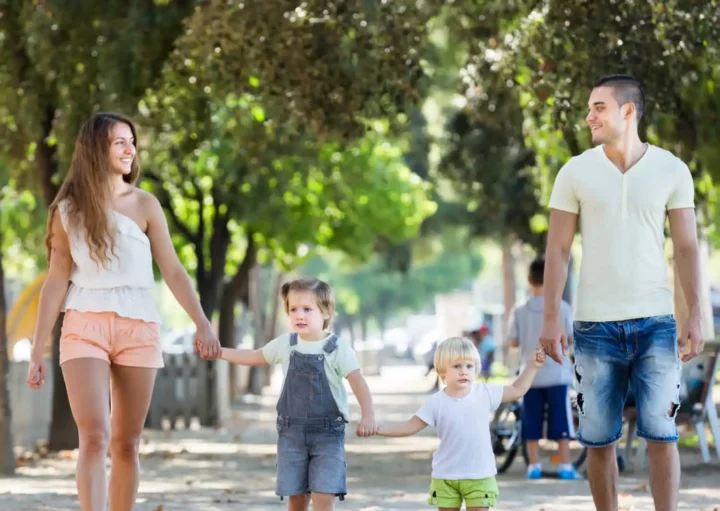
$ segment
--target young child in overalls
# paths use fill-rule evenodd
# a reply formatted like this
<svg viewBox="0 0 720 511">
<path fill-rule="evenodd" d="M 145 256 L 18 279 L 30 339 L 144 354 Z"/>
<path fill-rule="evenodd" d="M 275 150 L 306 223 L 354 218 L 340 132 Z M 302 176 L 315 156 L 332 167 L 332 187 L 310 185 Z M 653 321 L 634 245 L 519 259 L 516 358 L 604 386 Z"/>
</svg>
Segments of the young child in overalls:
<svg viewBox="0 0 720 511">
<path fill-rule="evenodd" d="M 248 365 L 282 364 L 285 375 L 283 387 L 277 406 L 278 454 L 276 494 L 281 497 L 289 496 L 288 509 L 292 511 L 306 511 L 311 500 L 315 511 L 333 510 L 336 495 L 342 500 L 346 494 L 345 425 L 349 420 L 348 399 L 343 380 L 347 379 L 360 405 L 362 416 L 356 430 L 357 436 L 370 436 L 377 433 L 371 396 L 354 351 L 347 341 L 328 331 L 334 312 L 334 299 L 330 288 L 325 282 L 312 278 L 303 278 L 284 284 L 281 289 L 281 296 L 290 324 L 291 333 L 278 337 L 259 350 L 242 350 L 223 348 L 221 358 L 235 364 Z"/>
</svg>

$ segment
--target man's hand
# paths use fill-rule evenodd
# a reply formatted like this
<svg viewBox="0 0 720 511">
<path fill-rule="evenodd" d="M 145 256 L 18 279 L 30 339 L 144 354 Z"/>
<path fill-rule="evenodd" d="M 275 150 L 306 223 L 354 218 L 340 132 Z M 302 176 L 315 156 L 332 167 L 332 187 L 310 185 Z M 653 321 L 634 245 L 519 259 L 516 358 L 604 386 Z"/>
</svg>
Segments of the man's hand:
<svg viewBox="0 0 720 511">
<path fill-rule="evenodd" d="M 362 437 L 367 437 L 372 436 L 377 434 L 378 430 L 378 426 L 375 421 L 374 417 L 362 417 L 360 422 L 358 424 L 356 431 L 357 436 Z"/>
<path fill-rule="evenodd" d="M 568 337 L 559 319 L 544 321 L 540 338 L 540 345 L 548 356 L 560 364 L 564 363 L 560 354 L 562 349 L 562 355 L 567 357 L 568 351 Z"/>
<path fill-rule="evenodd" d="M 678 340 L 680 356 L 682 361 L 686 362 L 692 359 L 701 353 L 704 347 L 704 340 L 702 336 L 701 317 L 699 313 L 692 313 L 683 324 L 680 336 Z"/>
<path fill-rule="evenodd" d="M 195 349 L 204 360 L 213 360 L 218 358 L 221 353 L 221 346 L 219 341 L 209 322 L 196 327 L 195 344 Z"/>
</svg>

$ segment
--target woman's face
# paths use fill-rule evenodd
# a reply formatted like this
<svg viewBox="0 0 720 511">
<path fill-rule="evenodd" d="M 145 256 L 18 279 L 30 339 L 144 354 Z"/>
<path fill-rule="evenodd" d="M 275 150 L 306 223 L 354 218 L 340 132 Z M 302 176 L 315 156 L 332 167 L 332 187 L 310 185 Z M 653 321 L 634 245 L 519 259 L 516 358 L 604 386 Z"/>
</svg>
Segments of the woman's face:
<svg viewBox="0 0 720 511">
<path fill-rule="evenodd" d="M 130 174 L 132 167 L 132 163 L 136 155 L 135 141 L 132 130 L 127 123 L 118 122 L 110 129 L 110 141 L 109 158 L 110 168 L 113 173 L 124 175 Z"/>
</svg>

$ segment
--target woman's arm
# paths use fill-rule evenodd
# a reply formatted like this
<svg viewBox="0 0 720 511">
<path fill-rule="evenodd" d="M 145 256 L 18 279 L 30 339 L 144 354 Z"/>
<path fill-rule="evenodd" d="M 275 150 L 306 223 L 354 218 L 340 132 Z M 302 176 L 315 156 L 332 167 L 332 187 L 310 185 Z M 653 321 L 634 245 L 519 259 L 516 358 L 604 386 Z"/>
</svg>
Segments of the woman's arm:
<svg viewBox="0 0 720 511">
<path fill-rule="evenodd" d="M 425 428 L 428 425 L 418 417 L 414 415 L 407 422 L 398 424 L 380 424 L 377 428 L 377 435 L 388 437 L 404 437 L 413 435 Z"/>
<path fill-rule="evenodd" d="M 144 196 L 144 202 L 147 206 L 147 234 L 151 244 L 153 256 L 159 267 L 165 282 L 180 305 L 188 314 L 196 326 L 196 336 L 200 344 L 200 353 L 203 358 L 210 359 L 218 358 L 220 351 L 220 345 L 209 320 L 204 313 L 189 276 L 181 264 L 173 246 L 164 212 L 158 201 L 153 195 L 146 192 L 140 191 Z"/>
<path fill-rule="evenodd" d="M 51 223 L 51 230 L 52 234 L 49 266 L 46 278 L 40 293 L 37 318 L 33 337 L 31 361 L 28 373 L 28 382 L 32 388 L 40 388 L 45 378 L 45 365 L 44 358 L 45 344 L 50 337 L 68 290 L 72 265 L 72 260 L 68 237 L 61 223 L 59 212 L 56 208 Z"/>
</svg>

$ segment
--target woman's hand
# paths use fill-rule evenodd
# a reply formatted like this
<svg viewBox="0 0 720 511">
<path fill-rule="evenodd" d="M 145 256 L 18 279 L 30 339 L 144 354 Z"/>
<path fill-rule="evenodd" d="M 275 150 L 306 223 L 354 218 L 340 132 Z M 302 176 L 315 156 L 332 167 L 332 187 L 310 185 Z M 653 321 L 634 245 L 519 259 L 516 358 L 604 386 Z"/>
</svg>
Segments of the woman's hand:
<svg viewBox="0 0 720 511">
<path fill-rule="evenodd" d="M 33 389 L 41 389 L 44 383 L 46 374 L 46 363 L 42 353 L 38 353 L 33 349 L 31 354 L 31 358 L 29 364 L 27 379 L 28 386 Z"/>
<path fill-rule="evenodd" d="M 210 323 L 206 322 L 196 327 L 195 342 L 195 349 L 204 360 L 213 360 L 218 358 L 221 353 L 221 345 Z"/>
</svg>

